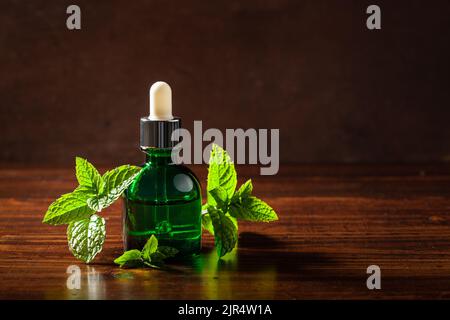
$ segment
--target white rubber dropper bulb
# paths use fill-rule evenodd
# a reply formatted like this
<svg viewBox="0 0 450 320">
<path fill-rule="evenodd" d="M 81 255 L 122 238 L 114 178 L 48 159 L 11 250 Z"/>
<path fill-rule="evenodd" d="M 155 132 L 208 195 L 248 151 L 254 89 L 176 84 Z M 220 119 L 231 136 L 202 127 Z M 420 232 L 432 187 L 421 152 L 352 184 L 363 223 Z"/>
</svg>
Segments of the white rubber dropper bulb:
<svg viewBox="0 0 450 320">
<path fill-rule="evenodd" d="M 149 94 L 150 98 L 150 111 L 149 120 L 159 120 L 161 121 L 173 119 L 172 110 L 172 91 L 169 85 L 162 81 L 158 81 L 151 86 Z"/>
</svg>

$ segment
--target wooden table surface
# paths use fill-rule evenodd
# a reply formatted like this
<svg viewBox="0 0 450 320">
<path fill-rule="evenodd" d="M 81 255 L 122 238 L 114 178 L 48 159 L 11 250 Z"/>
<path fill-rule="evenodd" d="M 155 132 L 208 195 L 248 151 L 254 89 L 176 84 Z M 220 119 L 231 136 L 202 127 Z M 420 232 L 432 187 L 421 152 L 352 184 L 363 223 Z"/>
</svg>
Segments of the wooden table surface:
<svg viewBox="0 0 450 320">
<path fill-rule="evenodd" d="M 218 261 L 211 236 L 205 234 L 202 254 L 190 260 L 175 264 L 169 271 L 120 269 L 111 262 L 122 253 L 121 230 L 121 203 L 117 203 L 101 213 L 107 220 L 107 236 L 104 248 L 92 264 L 86 265 L 76 260 L 68 250 L 64 226 L 47 226 L 40 222 L 48 206 L 56 197 L 73 189 L 76 183 L 72 168 L 62 169 L 47 168 L 3 167 L 0 171 L 0 299 L 277 299 L 450 298 L 450 166 L 299 166 L 282 166 L 277 176 L 258 176 L 258 168 L 238 167 L 240 182 L 251 177 L 254 183 L 255 194 L 270 203 L 278 212 L 280 220 L 271 224 L 240 223 L 239 248 L 225 259 Z M 374 264 L 381 268 L 381 290 L 368 290 L 366 286 L 366 267 Z M 67 267 L 77 265 L 81 270 L 81 290 L 67 289 Z M 206 167 L 198 166 L 193 168 L 202 182 L 206 180 Z"/>
</svg>

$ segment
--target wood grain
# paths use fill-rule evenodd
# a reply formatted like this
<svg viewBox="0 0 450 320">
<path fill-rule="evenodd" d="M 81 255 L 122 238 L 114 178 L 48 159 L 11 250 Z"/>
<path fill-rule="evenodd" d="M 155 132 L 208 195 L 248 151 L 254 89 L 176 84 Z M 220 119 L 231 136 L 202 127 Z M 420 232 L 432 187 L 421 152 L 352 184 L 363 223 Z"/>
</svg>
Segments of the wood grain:
<svg viewBox="0 0 450 320">
<path fill-rule="evenodd" d="M 169 271 L 145 270 L 122 270 L 111 263 L 122 252 L 121 231 L 121 204 L 117 203 L 102 213 L 107 219 L 107 239 L 103 250 L 91 265 L 85 265 L 76 260 L 67 249 L 64 226 L 52 227 L 41 223 L 42 216 L 50 202 L 60 194 L 71 191 L 76 182 L 71 169 L 4 167 L 0 170 L 0 299 L 313 299 L 377 299 L 450 298 L 450 166 L 282 166 L 279 176 L 271 177 L 260 177 L 256 168 L 238 167 L 240 182 L 250 177 L 254 180 L 255 194 L 270 203 L 279 214 L 280 219 L 277 223 L 263 224 L 240 223 L 239 249 L 219 262 L 213 249 L 213 239 L 208 235 L 204 236 L 202 254 L 192 259 L 174 264 Z M 369 291 L 366 287 L 366 268 L 373 264 L 380 265 L 382 272 L 382 290 Z M 66 271 L 69 265 L 78 265 L 82 272 L 81 290 L 69 290 L 66 285 L 68 275 Z M 202 182 L 206 180 L 206 167 L 193 167 Z"/>
</svg>

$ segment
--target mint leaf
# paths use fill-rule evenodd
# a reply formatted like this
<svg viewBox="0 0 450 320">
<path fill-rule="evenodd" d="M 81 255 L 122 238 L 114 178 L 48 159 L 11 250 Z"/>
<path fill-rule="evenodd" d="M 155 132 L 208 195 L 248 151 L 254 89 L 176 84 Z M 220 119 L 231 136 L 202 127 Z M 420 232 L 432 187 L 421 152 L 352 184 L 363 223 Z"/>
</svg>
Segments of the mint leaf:
<svg viewBox="0 0 450 320">
<path fill-rule="evenodd" d="M 237 184 L 237 176 L 234 165 L 226 151 L 216 144 L 213 144 L 209 162 L 209 165 L 207 181 L 207 200 L 208 204 L 215 205 L 217 203 L 214 197 L 209 192 L 216 189 L 216 198 L 219 197 L 225 202 L 232 198 Z"/>
<path fill-rule="evenodd" d="M 141 266 L 143 263 L 141 251 L 137 250 L 138 249 L 134 249 L 125 252 L 119 257 L 114 260 L 114 263 L 119 264 L 121 268 L 124 267 L 130 267 L 128 268 Z"/>
<path fill-rule="evenodd" d="M 244 220 L 258 222 L 268 222 L 278 220 L 278 217 L 274 210 L 265 202 L 262 200 L 253 196 L 249 196 L 241 199 L 240 203 L 232 203 L 230 207 L 230 214 L 234 217 Z"/>
<path fill-rule="evenodd" d="M 105 189 L 104 193 L 107 194 L 113 193 L 119 191 L 124 191 L 130 183 L 136 176 L 141 170 L 141 168 L 136 166 L 128 165 L 123 165 L 111 170 L 106 172 L 102 177 L 105 183 Z"/>
<path fill-rule="evenodd" d="M 87 263 L 93 260 L 96 255 L 101 251 L 105 238 L 106 232 L 104 219 L 94 214 L 89 218 L 70 223 L 67 230 L 69 248 L 75 257 Z"/>
<path fill-rule="evenodd" d="M 214 227 L 213 227 L 211 218 L 209 214 L 210 213 L 204 213 L 206 214 L 202 214 L 202 227 L 206 230 L 211 234 L 214 235 Z"/>
<path fill-rule="evenodd" d="M 177 255 L 179 251 L 175 248 L 167 246 L 159 246 L 157 251 L 160 253 L 162 253 L 166 258 L 170 258 L 173 257 Z"/>
<path fill-rule="evenodd" d="M 161 252 L 157 251 L 157 252 L 152 253 L 147 261 L 151 264 L 152 268 L 154 266 L 160 267 L 164 265 L 164 259 L 168 258 L 163 254 Z"/>
<path fill-rule="evenodd" d="M 158 247 L 158 240 L 153 234 L 147 241 L 142 251 L 136 250 L 136 249 L 127 251 L 121 256 L 113 261 L 121 267 L 141 267 L 145 265 L 154 268 L 160 268 L 164 266 L 164 259 L 175 256 L 178 252 L 178 250 L 174 248 L 166 246 Z"/>
<path fill-rule="evenodd" d="M 235 220 L 228 214 L 224 213 L 220 210 L 215 209 L 210 207 L 209 212 L 214 230 L 215 241 L 215 245 L 217 249 L 218 256 L 221 257 L 230 252 L 231 252 L 236 245 L 237 241 L 237 224 Z"/>
<path fill-rule="evenodd" d="M 216 206 L 220 208 L 224 208 L 226 211 L 226 207 L 228 204 L 228 197 L 227 195 L 223 193 L 223 189 L 219 187 L 209 191 L 209 195 L 207 196 L 211 196 L 214 201 Z"/>
<path fill-rule="evenodd" d="M 237 196 L 241 199 L 250 196 L 253 190 L 253 187 L 251 179 L 249 179 L 243 184 L 235 194 L 233 197 Z"/>
<path fill-rule="evenodd" d="M 94 191 L 90 188 L 88 187 L 79 185 L 72 193 L 78 193 L 83 199 L 87 199 L 95 195 Z"/>
<path fill-rule="evenodd" d="M 98 195 L 95 195 L 87 200 L 87 205 L 93 210 L 99 212 L 108 206 L 107 203 L 110 202 L 114 202 L 114 200 L 110 199 L 113 201 L 109 201 L 107 197 L 103 197 Z"/>
<path fill-rule="evenodd" d="M 87 200 L 87 205 L 92 209 L 99 212 L 103 209 L 107 207 L 117 200 L 126 188 L 132 183 L 139 172 L 140 172 L 141 168 L 139 167 L 127 165 L 123 165 L 105 173 L 102 178 L 104 183 L 103 189 L 102 193 L 91 198 Z"/>
<path fill-rule="evenodd" d="M 227 216 L 233 223 L 235 225 L 236 231 L 237 233 L 238 228 L 238 223 L 237 218 L 236 218 L 232 216 L 228 213 L 227 212 Z M 237 235 L 236 233 L 236 238 L 237 236 Z"/>
<path fill-rule="evenodd" d="M 66 224 L 75 221 L 88 218 L 92 215 L 95 211 L 90 208 L 86 203 L 87 199 L 91 194 L 83 188 L 77 188 L 74 192 L 63 195 L 50 205 L 44 217 L 43 222 L 47 224 L 54 225 Z"/>
<path fill-rule="evenodd" d="M 99 194 L 102 190 L 103 182 L 101 176 L 95 167 L 89 162 L 87 160 L 80 157 L 76 157 L 76 176 L 78 181 L 80 185 L 86 187 L 91 190 L 95 194 Z"/>
<path fill-rule="evenodd" d="M 142 256 L 144 260 L 148 260 L 148 261 L 152 260 L 150 258 L 151 254 L 152 254 L 157 251 L 158 247 L 158 241 L 157 239 L 153 234 L 147 241 L 142 250 Z"/>
</svg>

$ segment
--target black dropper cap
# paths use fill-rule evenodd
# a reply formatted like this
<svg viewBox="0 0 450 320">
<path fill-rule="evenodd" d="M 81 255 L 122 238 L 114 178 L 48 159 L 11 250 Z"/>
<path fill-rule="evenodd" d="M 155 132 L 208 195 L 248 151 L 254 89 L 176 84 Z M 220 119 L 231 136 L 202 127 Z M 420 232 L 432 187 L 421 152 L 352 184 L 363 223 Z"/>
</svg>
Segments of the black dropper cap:
<svg viewBox="0 0 450 320">
<path fill-rule="evenodd" d="M 181 118 L 174 118 L 170 120 L 152 120 L 148 117 L 142 117 L 140 120 L 140 145 L 141 149 L 156 148 L 173 148 L 179 141 L 179 136 L 177 133 L 175 137 L 172 137 L 173 132 L 181 127 Z"/>
</svg>

